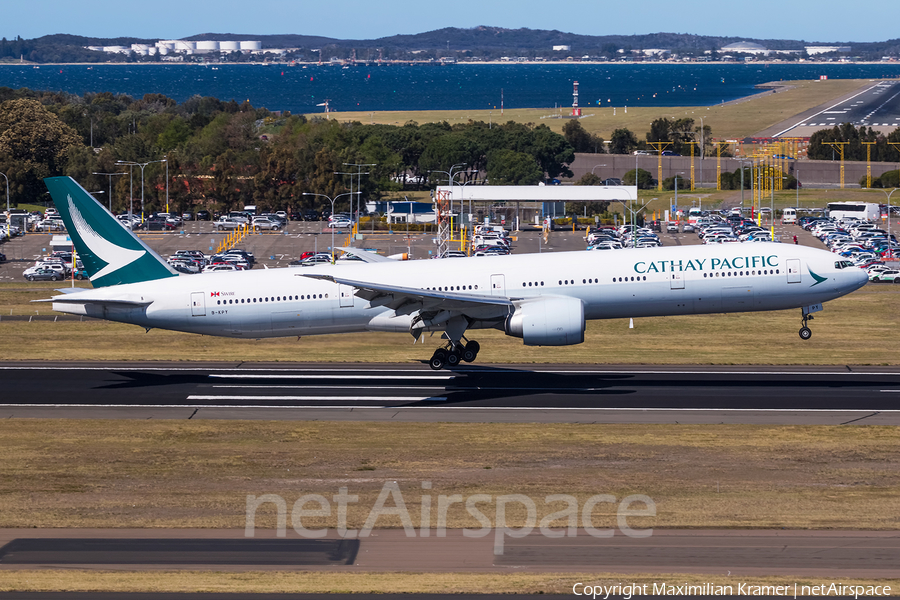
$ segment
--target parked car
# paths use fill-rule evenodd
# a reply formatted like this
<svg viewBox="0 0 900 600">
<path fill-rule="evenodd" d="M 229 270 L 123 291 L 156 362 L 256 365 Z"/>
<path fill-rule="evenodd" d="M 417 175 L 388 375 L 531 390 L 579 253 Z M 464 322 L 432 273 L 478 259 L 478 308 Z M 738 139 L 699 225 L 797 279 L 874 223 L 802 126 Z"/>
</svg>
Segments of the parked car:
<svg viewBox="0 0 900 600">
<path fill-rule="evenodd" d="M 196 214 L 196 220 L 200 220 L 207 221 L 211 220 L 211 215 L 209 211 L 207 210 L 199 210 Z"/>
<path fill-rule="evenodd" d="M 213 272 L 232 271 L 236 271 L 240 270 L 237 266 L 229 264 L 211 264 L 204 268 L 202 272 L 204 273 Z"/>
<path fill-rule="evenodd" d="M 217 221 L 215 223 L 215 227 L 217 231 L 233 230 L 241 228 L 245 223 L 234 218 L 230 217 L 222 217 Z"/>
<path fill-rule="evenodd" d="M 295 262 L 292 262 L 291 265 L 305 267 L 314 266 L 318 264 L 324 264 L 333 262 L 330 254 L 320 253 Z"/>
<path fill-rule="evenodd" d="M 57 281 L 63 279 L 63 276 L 57 270 L 41 267 L 24 276 L 29 281 Z"/>
<path fill-rule="evenodd" d="M 252 229 L 263 230 L 268 230 L 277 231 L 281 229 L 282 225 L 266 216 L 258 216 L 253 218 L 252 225 Z"/>
<path fill-rule="evenodd" d="M 349 228 L 353 225 L 352 221 L 348 218 L 336 217 L 329 224 L 331 228 Z"/>
<path fill-rule="evenodd" d="M 900 283 L 897 278 L 900 276 L 900 270 L 892 269 L 887 269 L 889 270 L 877 271 L 869 275 L 869 280 L 875 282 L 893 282 Z"/>
<path fill-rule="evenodd" d="M 167 217 L 157 216 L 159 215 L 148 218 L 146 222 L 147 229 L 150 231 L 171 231 L 177 228 L 176 222 L 170 221 Z"/>
</svg>

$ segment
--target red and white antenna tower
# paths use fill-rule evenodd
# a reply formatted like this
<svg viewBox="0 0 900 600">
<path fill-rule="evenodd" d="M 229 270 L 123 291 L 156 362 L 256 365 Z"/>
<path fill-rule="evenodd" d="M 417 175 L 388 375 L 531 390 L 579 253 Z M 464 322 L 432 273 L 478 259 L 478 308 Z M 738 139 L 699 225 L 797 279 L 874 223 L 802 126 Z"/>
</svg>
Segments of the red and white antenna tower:
<svg viewBox="0 0 900 600">
<path fill-rule="evenodd" d="M 574 81 L 573 101 L 572 110 L 572 117 L 580 117 L 582 113 L 578 105 L 578 81 Z"/>
</svg>

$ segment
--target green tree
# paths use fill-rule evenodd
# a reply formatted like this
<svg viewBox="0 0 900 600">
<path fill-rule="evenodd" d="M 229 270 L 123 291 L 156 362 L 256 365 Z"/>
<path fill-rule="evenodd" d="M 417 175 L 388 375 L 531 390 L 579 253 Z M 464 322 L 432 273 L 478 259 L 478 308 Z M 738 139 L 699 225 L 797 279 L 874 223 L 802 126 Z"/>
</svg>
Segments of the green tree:
<svg viewBox="0 0 900 600">
<path fill-rule="evenodd" d="M 81 139 L 77 132 L 44 107 L 40 102 L 32 99 L 16 99 L 0 103 L 0 160 L 10 179 L 10 191 L 20 196 L 16 201 L 36 201 L 46 190 L 42 181 L 45 177 L 61 175 L 65 166 L 69 150 L 81 145 Z"/>
<path fill-rule="evenodd" d="M 571 119 L 563 126 L 563 135 L 566 140 L 573 148 L 575 152 L 586 153 L 604 153 L 604 141 L 602 137 L 590 133 L 584 129 L 578 119 Z"/>
<path fill-rule="evenodd" d="M 603 180 L 597 175 L 593 173 L 585 173 L 574 185 L 591 186 L 596 186 L 603 185 Z"/>
<path fill-rule="evenodd" d="M 621 128 L 613 131 L 610 140 L 610 146 L 609 150 L 611 154 L 629 154 L 633 152 L 637 146 L 637 139 L 633 132 L 625 128 Z"/>
<path fill-rule="evenodd" d="M 665 118 L 657 118 L 651 123 L 650 130 L 646 135 L 646 140 L 649 142 L 660 142 L 671 141 L 670 134 L 672 127 L 672 122 Z"/>
<path fill-rule="evenodd" d="M 650 172 L 639 168 L 637 171 L 637 187 L 640 189 L 651 189 L 656 183 Z M 633 169 L 624 174 L 622 179 L 624 185 L 635 185 L 635 170 Z"/>
<path fill-rule="evenodd" d="M 487 176 L 492 185 L 534 185 L 541 181 L 544 173 L 532 155 L 526 153 L 505 149 L 492 151 L 488 158 L 487 169 Z"/>
<path fill-rule="evenodd" d="M 664 179 L 662 185 L 664 190 L 675 190 L 675 176 Z M 678 189 L 683 190 L 690 189 L 691 184 L 690 180 L 680 176 L 676 176 L 678 177 Z M 733 189 L 731 188 L 723 188 L 726 189 Z"/>
</svg>

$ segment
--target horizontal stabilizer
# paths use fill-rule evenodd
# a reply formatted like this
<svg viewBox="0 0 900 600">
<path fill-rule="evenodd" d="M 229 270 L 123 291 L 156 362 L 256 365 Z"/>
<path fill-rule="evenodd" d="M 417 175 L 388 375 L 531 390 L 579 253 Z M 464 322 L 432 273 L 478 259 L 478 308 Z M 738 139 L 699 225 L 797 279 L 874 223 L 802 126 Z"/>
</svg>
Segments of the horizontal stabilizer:
<svg viewBox="0 0 900 600">
<path fill-rule="evenodd" d="M 138 307 L 146 307 L 153 303 L 153 300 L 145 301 L 139 301 L 123 299 L 105 299 L 95 298 L 75 297 L 57 296 L 52 298 L 46 299 L 33 300 L 32 302 L 48 302 L 66 304 L 75 304 L 105 306 Z"/>
</svg>

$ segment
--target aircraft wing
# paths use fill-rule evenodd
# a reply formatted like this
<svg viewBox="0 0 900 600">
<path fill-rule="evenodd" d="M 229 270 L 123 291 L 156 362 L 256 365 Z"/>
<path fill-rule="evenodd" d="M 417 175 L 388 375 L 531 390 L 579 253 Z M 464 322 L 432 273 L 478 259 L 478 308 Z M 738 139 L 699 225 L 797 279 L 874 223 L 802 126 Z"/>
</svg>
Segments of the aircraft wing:
<svg viewBox="0 0 900 600">
<path fill-rule="evenodd" d="M 426 290 L 364 281 L 353 280 L 331 275 L 319 274 L 297 274 L 301 276 L 330 281 L 356 288 L 355 295 L 369 301 L 374 306 L 383 306 L 393 309 L 399 314 L 409 314 L 415 311 L 430 312 L 442 310 L 454 312 L 465 313 L 475 310 L 494 309 L 494 311 L 505 313 L 507 308 L 513 308 L 515 298 L 500 296 L 489 296 L 460 292 Z"/>
<path fill-rule="evenodd" d="M 339 247 L 334 249 L 336 250 L 354 256 L 367 263 L 384 262 L 396 262 L 395 260 L 369 251 L 348 247 Z"/>
</svg>

